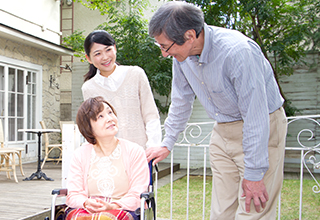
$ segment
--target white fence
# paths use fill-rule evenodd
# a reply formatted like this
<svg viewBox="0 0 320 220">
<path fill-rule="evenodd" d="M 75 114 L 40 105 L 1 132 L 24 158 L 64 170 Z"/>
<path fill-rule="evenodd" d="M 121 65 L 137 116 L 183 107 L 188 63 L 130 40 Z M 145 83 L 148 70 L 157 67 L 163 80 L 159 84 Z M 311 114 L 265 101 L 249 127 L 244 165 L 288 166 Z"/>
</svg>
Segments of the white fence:
<svg viewBox="0 0 320 220">
<path fill-rule="evenodd" d="M 320 193 L 320 188 L 319 181 L 316 179 L 315 174 L 320 172 L 320 115 L 312 115 L 306 116 L 288 117 L 288 131 L 286 143 L 286 162 L 298 165 L 300 173 L 300 187 L 299 191 L 300 195 L 299 208 L 299 220 L 302 219 L 303 206 L 302 201 L 303 184 L 304 174 L 307 172 L 314 181 L 314 185 L 312 189 L 314 193 Z M 187 170 L 187 190 L 186 213 L 186 219 L 189 219 L 189 188 L 190 170 L 197 168 L 203 169 L 203 185 L 202 192 L 203 196 L 202 207 L 202 219 L 205 219 L 205 203 L 211 203 L 211 201 L 205 201 L 206 189 L 206 181 L 207 169 L 210 168 L 209 157 L 207 153 L 209 152 L 209 143 L 211 132 L 214 122 L 202 123 L 189 123 L 183 133 L 181 133 L 173 151 L 167 159 L 171 164 L 170 187 L 170 219 L 172 219 L 173 213 L 173 163 L 181 163 Z M 62 135 L 63 140 L 63 144 L 78 146 L 82 141 L 76 126 L 72 129 L 75 132 L 66 132 L 72 128 L 62 129 L 67 133 Z M 281 219 L 281 195 L 279 198 L 278 215 L 278 219 Z M 158 181 L 156 179 L 155 183 L 155 187 L 156 199 L 157 197 L 157 185 Z M 67 172 L 63 172 L 63 179 L 66 180 Z M 298 157 L 290 152 L 300 152 Z M 63 156 L 65 160 L 69 160 L 68 157 Z M 69 146 L 69 152 L 72 152 Z M 197 219 L 201 219 L 200 215 Z M 317 209 L 320 207 L 314 207 Z"/>
<path fill-rule="evenodd" d="M 310 115 L 308 116 L 304 116 L 288 117 L 288 130 L 286 146 L 286 153 L 290 151 L 300 151 L 300 156 L 299 160 L 300 168 L 300 178 L 299 201 L 299 220 L 302 220 L 303 204 L 302 196 L 303 190 L 303 181 L 305 172 L 313 178 L 314 184 L 311 190 L 315 193 L 320 193 L 320 187 L 319 180 L 316 179 L 315 174 L 320 173 L 320 122 L 319 124 L 320 115 Z M 278 220 L 281 216 L 281 206 L 278 210 Z M 281 204 L 281 194 L 279 200 L 279 204 Z M 319 207 L 315 207 L 315 209 L 319 210 Z"/>
<path fill-rule="evenodd" d="M 288 134 L 286 142 L 286 156 L 289 151 L 300 151 L 300 158 L 295 157 L 287 158 L 288 163 L 297 163 L 300 167 L 299 213 L 299 220 L 302 219 L 302 206 L 303 180 L 305 172 L 306 172 L 311 176 L 314 181 L 314 185 L 312 189 L 314 193 L 320 193 L 320 188 L 319 181 L 315 178 L 315 173 L 320 173 L 320 122 L 319 124 L 320 115 L 312 115 L 306 116 L 288 117 Z M 211 133 L 203 134 L 203 130 L 208 130 L 206 126 L 214 127 L 211 121 L 210 123 L 192 123 L 188 124 L 184 132 L 180 136 L 179 140 L 175 145 L 174 151 L 171 154 L 170 160 L 171 164 L 171 169 L 172 171 L 173 164 L 182 159 L 183 157 L 187 164 L 187 190 L 186 219 L 189 219 L 189 190 L 190 164 L 194 164 L 192 156 L 190 152 L 195 150 L 198 159 L 202 157 L 203 171 L 204 176 L 203 181 L 203 193 L 202 219 L 205 219 L 205 204 L 206 202 L 210 203 L 212 201 L 205 201 L 206 187 L 206 168 L 210 167 L 210 163 L 208 161 L 208 155 L 207 155 Z M 173 175 L 171 171 L 171 184 L 170 188 L 171 192 L 170 219 L 172 219 L 173 200 L 172 195 L 173 190 L 172 185 Z M 278 219 L 281 219 L 281 194 L 279 200 L 278 215 Z M 179 156 L 175 156 L 176 152 L 181 150 L 182 149 L 187 153 L 181 157 L 181 152 L 177 153 Z M 319 207 L 315 207 L 317 210 Z"/>
</svg>

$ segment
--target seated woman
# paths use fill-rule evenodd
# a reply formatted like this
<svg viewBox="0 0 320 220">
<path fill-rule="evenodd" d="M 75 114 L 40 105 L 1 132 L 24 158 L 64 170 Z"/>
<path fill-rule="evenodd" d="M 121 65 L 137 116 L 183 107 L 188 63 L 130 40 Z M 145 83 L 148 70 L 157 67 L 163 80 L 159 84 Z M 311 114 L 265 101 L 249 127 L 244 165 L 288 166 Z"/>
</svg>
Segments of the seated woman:
<svg viewBox="0 0 320 220">
<path fill-rule="evenodd" d="M 69 170 L 67 187 L 68 193 L 66 203 L 71 209 L 67 210 L 66 220 L 87 219 L 112 219 L 125 220 L 138 219 L 134 212 L 140 205 L 140 194 L 147 190 L 149 182 L 149 171 L 144 149 L 139 145 L 129 141 L 115 137 L 118 131 L 117 117 L 115 111 L 111 105 L 101 97 L 88 98 L 79 108 L 76 119 L 77 124 L 81 133 L 89 143 L 86 143 L 75 151 L 73 157 Z"/>
</svg>

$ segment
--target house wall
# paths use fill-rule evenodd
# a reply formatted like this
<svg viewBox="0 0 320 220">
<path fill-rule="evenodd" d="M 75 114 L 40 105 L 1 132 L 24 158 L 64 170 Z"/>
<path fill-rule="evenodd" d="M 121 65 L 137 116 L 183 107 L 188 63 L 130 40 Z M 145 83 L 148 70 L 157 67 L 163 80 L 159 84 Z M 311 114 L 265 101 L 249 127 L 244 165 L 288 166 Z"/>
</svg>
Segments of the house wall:
<svg viewBox="0 0 320 220">
<path fill-rule="evenodd" d="M 307 65 L 300 65 L 295 68 L 293 75 L 289 76 L 281 76 L 279 81 L 287 100 L 291 101 L 293 106 L 297 108 L 300 112 L 297 112 L 296 115 L 320 115 L 320 109 L 320 53 L 309 53 L 304 60 Z M 308 120 L 301 120 L 294 122 L 288 126 L 288 132 L 286 146 L 291 147 L 298 148 L 303 146 L 308 147 L 315 146 L 320 144 L 320 127 L 316 121 Z M 299 168 L 300 158 L 301 154 L 300 151 L 294 150 L 287 150 L 285 157 L 285 170 L 290 171 Z M 296 139 L 300 131 L 301 132 L 299 141 Z M 309 129 L 310 131 L 305 130 L 301 133 L 302 129 Z M 320 123 L 320 119 L 318 118 L 318 123 Z"/>
<path fill-rule="evenodd" d="M 305 57 L 304 61 L 307 65 L 302 65 L 295 67 L 294 73 L 290 76 L 281 76 L 279 80 L 284 93 L 287 99 L 291 100 L 293 105 L 300 111 L 296 115 L 313 115 L 320 114 L 320 84 L 319 86 L 320 78 L 320 53 L 310 53 Z"/>
<path fill-rule="evenodd" d="M 74 3 L 74 30 L 84 30 L 84 35 L 86 36 L 91 32 L 99 25 L 107 21 L 107 16 L 105 15 L 101 15 L 99 11 L 97 10 L 91 10 L 87 8 L 79 3 Z M 164 1 L 154 0 L 149 0 L 151 5 L 144 13 L 145 15 L 144 17 L 147 19 L 151 18 L 152 15 L 154 10 L 164 3 Z"/>
<path fill-rule="evenodd" d="M 55 54 L 51 53 L 18 43 L 4 38 L 0 38 L 0 55 L 5 56 L 10 58 L 28 62 L 39 65 L 43 66 L 42 87 L 43 88 L 42 101 L 43 108 L 42 115 L 44 120 L 48 123 L 47 126 L 49 128 L 57 128 L 60 116 L 59 106 L 60 96 L 60 90 L 56 87 L 50 87 L 49 79 L 51 74 L 55 78 L 55 82 L 58 84 L 60 83 L 59 78 L 59 61 L 60 56 Z"/>
<path fill-rule="evenodd" d="M 10 1 L 1 1 L 0 10 L 0 19 L 1 23 L 14 28 L 22 31 L 31 35 L 38 37 L 56 44 L 60 44 L 60 1 L 56 0 L 34 0 L 30 1 L 22 0 L 14 0 Z"/>
<path fill-rule="evenodd" d="M 76 115 L 79 107 L 83 101 L 82 90 L 81 92 L 81 87 L 83 83 L 83 75 L 84 75 L 88 72 L 88 68 L 89 64 L 85 62 L 85 63 L 78 62 L 73 64 L 74 71 L 72 75 L 72 120 L 75 121 L 76 121 Z"/>
<path fill-rule="evenodd" d="M 59 76 L 59 70 L 60 56 L 56 54 L 37 49 L 11 40 L 0 37 L 0 56 L 3 56 L 17 60 L 39 65 L 42 66 L 42 118 L 46 123 L 48 128 L 59 128 L 60 114 L 60 90 L 56 86 L 50 87 L 49 79 L 51 74 L 55 79 L 55 83 L 58 84 L 60 83 Z M 54 134 L 50 134 L 50 141 L 54 142 L 55 141 L 60 140 L 59 134 Z M 24 158 L 24 162 L 30 161 L 34 161 L 37 159 L 35 155 L 34 159 L 33 157 Z M 36 126 L 40 128 L 40 123 Z"/>
<path fill-rule="evenodd" d="M 61 92 L 61 83 L 62 85 L 60 70 L 60 55 L 71 55 L 72 51 L 60 46 L 60 39 L 61 35 L 60 28 L 60 0 L 34 0 L 30 1 L 20 0 L 14 0 L 12 1 L 2 1 L 0 5 L 0 55 L 6 58 L 17 60 L 17 62 L 24 62 L 41 66 L 42 80 L 42 84 L 37 88 L 42 93 L 42 106 L 37 107 L 42 110 L 41 115 L 37 115 L 40 120 L 45 120 L 47 128 L 59 128 L 59 123 L 61 116 L 60 112 Z M 60 140 L 60 134 L 49 134 L 50 138 L 50 142 L 56 142 Z M 23 161 L 34 161 L 38 158 L 27 157 Z M 21 145 L 22 141 L 17 143 L 9 143 L 15 145 Z M 50 87 L 50 76 L 54 80 Z M 41 127 L 37 120 L 35 123 L 37 127 Z"/>
</svg>

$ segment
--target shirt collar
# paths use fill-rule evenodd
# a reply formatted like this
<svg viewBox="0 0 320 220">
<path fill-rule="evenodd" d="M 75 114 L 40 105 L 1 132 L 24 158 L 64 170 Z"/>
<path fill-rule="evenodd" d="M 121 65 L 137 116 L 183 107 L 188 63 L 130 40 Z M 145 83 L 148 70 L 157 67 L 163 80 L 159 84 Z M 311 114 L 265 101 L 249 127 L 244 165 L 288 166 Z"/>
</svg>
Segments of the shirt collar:
<svg viewBox="0 0 320 220">
<path fill-rule="evenodd" d="M 101 73 L 99 69 L 98 68 L 94 77 L 94 80 L 99 84 L 103 86 L 105 81 L 110 80 L 118 80 L 119 76 L 119 74 L 115 74 L 118 69 L 118 65 L 116 64 L 115 63 L 116 67 L 114 71 L 110 76 L 106 77 L 101 75 Z"/>
<path fill-rule="evenodd" d="M 205 22 L 203 27 L 204 31 L 204 43 L 202 51 L 200 55 L 193 55 L 188 57 L 187 59 L 192 60 L 190 61 L 201 63 L 208 63 L 208 60 L 211 49 L 210 32 L 210 31 L 207 24 Z M 184 61 L 180 62 L 183 63 Z"/>
<path fill-rule="evenodd" d="M 209 57 L 208 55 L 211 50 L 211 46 L 210 35 L 209 31 L 210 31 L 207 24 L 205 22 L 204 24 L 204 42 L 203 49 L 199 58 L 199 63 L 208 63 L 208 57 Z"/>
</svg>

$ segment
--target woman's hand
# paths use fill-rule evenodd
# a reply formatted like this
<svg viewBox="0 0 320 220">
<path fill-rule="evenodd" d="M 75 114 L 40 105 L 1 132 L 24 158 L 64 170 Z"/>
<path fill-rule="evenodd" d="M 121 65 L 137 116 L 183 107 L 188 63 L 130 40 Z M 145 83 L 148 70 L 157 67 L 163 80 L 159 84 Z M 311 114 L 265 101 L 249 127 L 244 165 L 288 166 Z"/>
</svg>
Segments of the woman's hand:
<svg viewBox="0 0 320 220">
<path fill-rule="evenodd" d="M 100 199 L 87 199 L 84 204 L 85 209 L 90 213 L 98 213 L 109 210 L 115 209 L 119 209 L 121 207 L 116 204 L 106 202 Z"/>
</svg>

